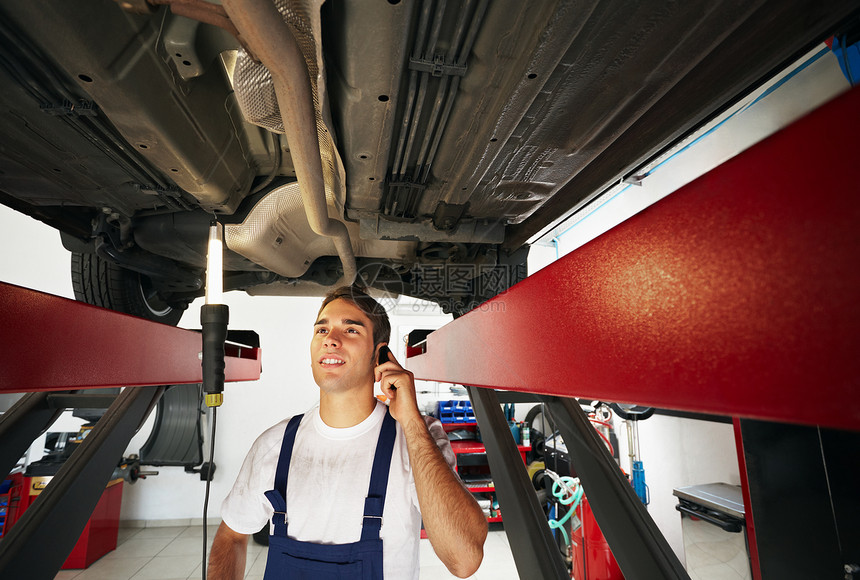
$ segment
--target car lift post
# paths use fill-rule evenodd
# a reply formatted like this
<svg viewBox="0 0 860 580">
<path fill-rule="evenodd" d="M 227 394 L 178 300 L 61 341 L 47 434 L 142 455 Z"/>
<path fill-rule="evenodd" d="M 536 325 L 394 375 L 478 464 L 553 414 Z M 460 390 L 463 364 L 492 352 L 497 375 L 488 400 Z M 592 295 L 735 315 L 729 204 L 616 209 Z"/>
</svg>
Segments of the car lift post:
<svg viewBox="0 0 860 580">
<path fill-rule="evenodd" d="M 808 444 L 808 466 L 816 472 L 795 471 L 784 455 L 774 464 L 790 483 L 824 496 L 809 504 L 833 506 L 832 517 L 761 503 L 774 496 L 753 481 L 744 486 L 748 529 L 776 549 L 768 561 L 758 561 L 751 545 L 753 578 L 811 560 L 818 570 L 840 572 L 860 565 L 860 543 L 845 540 L 857 537 L 854 514 L 860 514 L 855 482 L 850 477 L 833 485 L 834 471 L 860 472 L 857 447 L 851 444 L 860 425 L 857 344 L 860 344 L 860 200 L 856 195 L 856 159 L 860 158 L 860 89 L 852 89 L 427 337 L 423 353 L 408 359 L 407 366 L 417 378 L 544 395 L 602 400 L 740 418 L 743 449 L 738 454 L 749 463 L 768 458 L 768 444 L 790 435 L 780 424 L 807 425 L 820 449 Z M 653 523 L 643 528 L 642 506 L 593 488 L 622 476 L 607 453 L 596 455 L 571 425 L 577 414 L 573 401 L 550 401 L 598 522 L 626 578 L 655 578 L 638 567 L 644 549 L 655 563 L 671 556 L 663 553 L 664 542 L 652 537 Z M 805 525 L 796 521 L 791 527 L 767 516 L 779 507 L 815 527 L 800 534 Z M 492 438 L 510 437 L 504 429 L 478 414 L 478 423 Z M 517 489 L 509 466 L 493 474 L 498 486 Z M 512 547 L 536 529 L 505 526 Z M 490 465 L 505 465 L 503 448 L 487 445 Z M 752 440 L 752 421 L 778 427 Z M 741 479 L 761 473 L 763 463 L 749 467 L 740 461 Z M 836 538 L 835 545 L 810 545 L 820 538 Z M 519 507 L 506 505 L 500 493 L 502 513 Z M 634 524 L 637 533 L 616 532 Z"/>
<path fill-rule="evenodd" d="M 47 392 L 33 392 L 25 395 L 0 417 L 0 470 L 0 474 L 8 474 L 15 466 L 35 439 L 52 425 L 64 410 L 53 408 L 49 405 Z"/>
<path fill-rule="evenodd" d="M 494 478 L 500 505 L 504 506 L 504 519 L 506 527 L 520 531 L 516 542 L 509 542 L 520 577 L 545 580 L 557 580 L 569 577 L 561 553 L 556 546 L 546 521 L 546 517 L 538 502 L 521 456 L 512 437 L 508 424 L 501 410 L 497 395 L 494 390 L 467 387 L 486 450 L 491 473 L 505 473 L 504 477 Z"/>
<path fill-rule="evenodd" d="M 199 383 L 203 377 L 199 355 L 202 343 L 200 332 L 180 329 L 0 282 L 0 370 L 0 393 L 29 392 L 0 417 L 0 468 L 10 470 L 36 436 L 48 428 L 66 407 L 91 405 L 94 398 L 104 403 L 107 397 L 71 392 L 80 389 L 124 386 L 100 420 L 35 501 L 0 542 L 0 578 L 53 578 L 74 546 L 128 444 L 156 404 L 167 385 Z M 226 345 L 226 382 L 256 380 L 260 375 L 260 349 L 230 344 Z"/>
<path fill-rule="evenodd" d="M 541 396 L 567 447 L 571 464 L 576 466 L 576 471 L 597 520 L 609 523 L 600 529 L 611 546 L 622 545 L 626 548 L 613 553 L 626 578 L 689 579 L 688 574 L 646 510 L 643 504 L 599 437 L 578 402 L 569 398 Z"/>
<path fill-rule="evenodd" d="M 161 395 L 165 387 L 153 386 L 125 389 L 67 461 L 63 465 L 42 493 L 3 539 L 0 547 L 0 576 L 7 578 L 53 578 L 73 548 L 108 483 L 119 458 Z"/>
</svg>

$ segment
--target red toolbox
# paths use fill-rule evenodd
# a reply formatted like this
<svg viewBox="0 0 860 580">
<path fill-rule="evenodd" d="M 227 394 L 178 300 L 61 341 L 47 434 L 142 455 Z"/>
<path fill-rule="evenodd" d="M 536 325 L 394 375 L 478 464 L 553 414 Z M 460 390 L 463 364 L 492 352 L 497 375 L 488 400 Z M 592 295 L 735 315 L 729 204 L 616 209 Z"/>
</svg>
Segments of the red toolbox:
<svg viewBox="0 0 860 580">
<path fill-rule="evenodd" d="M 72 551 L 64 563 L 61 569 L 75 569 L 86 568 L 107 553 L 116 548 L 122 495 L 123 480 L 119 478 L 109 482 Z M 50 476 L 27 477 L 19 473 L 13 473 L 7 479 L 10 483 L 2 499 L 6 501 L 6 516 L 5 521 L 0 522 L 0 532 L 4 536 L 35 500 L 50 480 Z"/>
</svg>

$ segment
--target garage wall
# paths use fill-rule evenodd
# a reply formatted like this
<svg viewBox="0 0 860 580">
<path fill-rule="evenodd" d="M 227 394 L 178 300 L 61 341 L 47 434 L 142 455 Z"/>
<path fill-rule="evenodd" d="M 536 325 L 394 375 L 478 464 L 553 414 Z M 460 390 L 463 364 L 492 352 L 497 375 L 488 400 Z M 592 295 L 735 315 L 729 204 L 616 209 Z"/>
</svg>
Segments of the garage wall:
<svg viewBox="0 0 860 580">
<path fill-rule="evenodd" d="M 263 372 L 259 381 L 225 384 L 224 403 L 218 410 L 215 449 L 216 471 L 211 485 L 209 517 L 217 519 L 220 512 L 220 503 L 231 487 L 245 455 L 256 437 L 265 429 L 286 417 L 303 412 L 318 400 L 318 390 L 313 382 L 309 358 L 309 339 L 320 301 L 316 298 L 252 297 L 235 292 L 225 293 L 225 301 L 230 307 L 230 328 L 256 330 L 261 338 Z M 179 520 L 201 521 L 205 484 L 198 475 L 188 474 L 178 467 L 158 467 L 159 475 L 125 488 L 121 516 L 125 520 L 159 520 L 166 524 Z M 199 328 L 199 310 L 202 300 L 198 300 L 191 305 L 179 324 L 186 328 Z M 128 453 L 136 453 L 148 437 L 154 417 L 150 418 L 129 446 Z M 208 459 L 209 427 L 204 422 L 205 455 Z"/>
<path fill-rule="evenodd" d="M 652 415 L 648 420 L 638 422 L 640 454 L 650 495 L 649 513 L 681 561 L 685 562 L 680 514 L 676 510 L 677 499 L 673 494 L 673 489 L 693 485 L 719 482 L 740 485 L 739 470 L 733 428 L 730 424 L 657 415 Z M 627 472 L 631 472 L 627 441 L 627 422 L 616 419 L 616 432 L 619 439 L 619 455 L 622 468 Z"/>
<path fill-rule="evenodd" d="M 0 204 L 0 274 L 0 281 L 39 290 L 70 299 L 74 299 L 70 274 L 70 254 L 62 246 L 58 232 L 49 226 Z"/>
</svg>

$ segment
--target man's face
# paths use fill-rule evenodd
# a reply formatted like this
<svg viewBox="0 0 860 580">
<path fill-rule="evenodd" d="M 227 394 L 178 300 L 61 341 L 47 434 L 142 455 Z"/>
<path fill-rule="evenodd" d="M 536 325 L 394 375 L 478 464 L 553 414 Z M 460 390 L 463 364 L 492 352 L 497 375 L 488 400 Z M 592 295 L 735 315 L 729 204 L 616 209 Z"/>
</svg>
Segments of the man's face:
<svg viewBox="0 0 860 580">
<path fill-rule="evenodd" d="M 373 383 L 374 353 L 373 331 L 372 322 L 357 306 L 343 299 L 336 299 L 323 308 L 314 327 L 314 334 L 311 344 L 311 356 L 313 376 L 319 387 L 327 392 L 343 392 L 354 388 L 363 387 Z"/>
</svg>

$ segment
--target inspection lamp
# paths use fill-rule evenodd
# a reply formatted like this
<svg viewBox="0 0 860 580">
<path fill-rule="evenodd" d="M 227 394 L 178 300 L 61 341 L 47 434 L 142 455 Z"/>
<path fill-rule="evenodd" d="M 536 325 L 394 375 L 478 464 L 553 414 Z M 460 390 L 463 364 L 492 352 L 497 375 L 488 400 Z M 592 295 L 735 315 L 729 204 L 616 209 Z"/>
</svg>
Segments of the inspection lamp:
<svg viewBox="0 0 860 580">
<path fill-rule="evenodd" d="M 229 307 L 223 303 L 223 226 L 214 220 L 209 228 L 205 294 L 205 303 L 201 308 L 201 317 L 203 348 L 202 355 L 202 365 L 203 387 L 206 405 L 211 408 L 222 405 L 225 376 L 225 354 L 224 345 L 226 340 L 229 317 Z"/>
</svg>

